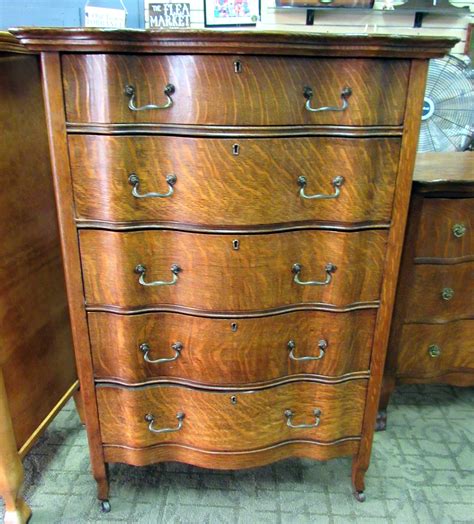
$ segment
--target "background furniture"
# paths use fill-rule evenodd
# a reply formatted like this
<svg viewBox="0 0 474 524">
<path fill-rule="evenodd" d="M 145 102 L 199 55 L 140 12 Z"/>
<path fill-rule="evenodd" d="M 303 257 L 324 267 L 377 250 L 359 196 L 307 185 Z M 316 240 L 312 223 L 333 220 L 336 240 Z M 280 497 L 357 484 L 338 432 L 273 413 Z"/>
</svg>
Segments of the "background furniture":
<svg viewBox="0 0 474 524">
<path fill-rule="evenodd" d="M 106 463 L 119 462 L 140 465 L 169 460 L 222 469 L 252 467 L 291 456 L 325 459 L 353 455 L 353 489 L 358 500 L 364 500 L 364 476 L 368 467 L 418 134 L 428 58 L 442 56 L 456 40 L 241 32 L 159 32 L 31 29 L 14 31 L 29 49 L 41 51 L 46 107 L 73 332 L 94 475 L 104 512 L 109 510 Z"/>
<path fill-rule="evenodd" d="M 459 386 L 474 386 L 474 154 L 470 152 L 458 153 L 426 153 L 418 155 L 406 237 L 386 365 L 383 390 L 377 424 L 379 429 L 385 429 L 387 417 L 386 411 L 390 396 L 396 384 L 407 383 L 441 383 Z"/>
<path fill-rule="evenodd" d="M 0 193 L 0 482 L 0 496 L 4 499 L 6 508 L 5 523 L 25 522 L 31 512 L 20 494 L 23 475 L 21 460 L 40 434 L 77 387 L 59 240 L 40 78 L 39 58 L 26 52 L 11 35 L 0 33 L 0 114 L 1 130 L 0 153 L 0 176 L 3 184 Z"/>
</svg>

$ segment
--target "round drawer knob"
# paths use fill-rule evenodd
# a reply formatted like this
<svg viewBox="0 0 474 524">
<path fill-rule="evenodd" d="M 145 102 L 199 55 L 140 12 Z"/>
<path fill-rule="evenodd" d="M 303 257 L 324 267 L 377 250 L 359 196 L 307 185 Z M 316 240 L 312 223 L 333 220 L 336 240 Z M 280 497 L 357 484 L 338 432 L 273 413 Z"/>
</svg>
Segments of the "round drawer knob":
<svg viewBox="0 0 474 524">
<path fill-rule="evenodd" d="M 434 344 L 433 344 L 428 347 L 428 352 L 430 357 L 435 358 L 439 357 L 441 354 L 441 349 L 438 345 Z"/>
<path fill-rule="evenodd" d="M 466 226 L 463 224 L 455 224 L 452 228 L 452 230 L 454 237 L 459 238 L 463 237 L 465 234 L 467 230 Z"/>
<path fill-rule="evenodd" d="M 454 295 L 454 290 L 451 288 L 443 288 L 442 293 L 441 291 L 441 296 L 443 300 L 448 301 L 452 299 Z"/>
</svg>

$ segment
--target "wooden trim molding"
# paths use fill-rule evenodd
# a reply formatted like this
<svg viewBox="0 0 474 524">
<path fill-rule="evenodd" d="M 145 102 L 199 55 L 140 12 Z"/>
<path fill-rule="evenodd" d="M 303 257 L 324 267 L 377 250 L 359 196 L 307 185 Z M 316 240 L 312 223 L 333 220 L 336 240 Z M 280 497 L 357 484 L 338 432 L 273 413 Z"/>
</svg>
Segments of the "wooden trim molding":
<svg viewBox="0 0 474 524">
<path fill-rule="evenodd" d="M 107 52 L 173 53 L 226 54 L 290 55 L 311 56 L 378 57 L 436 58 L 445 56 L 459 40 L 451 37 L 390 36 L 374 34 L 346 35 L 269 31 L 246 31 L 200 30 L 196 29 L 175 31 L 117 30 L 102 30 L 83 28 L 15 28 L 10 30 L 28 49 L 38 51 Z"/>
</svg>

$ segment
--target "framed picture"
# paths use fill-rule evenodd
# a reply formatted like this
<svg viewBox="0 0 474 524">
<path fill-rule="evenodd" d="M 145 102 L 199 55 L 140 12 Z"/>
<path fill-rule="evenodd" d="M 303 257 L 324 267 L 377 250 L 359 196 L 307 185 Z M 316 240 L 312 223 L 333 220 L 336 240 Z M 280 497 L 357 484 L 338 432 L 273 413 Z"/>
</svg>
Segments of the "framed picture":
<svg viewBox="0 0 474 524">
<path fill-rule="evenodd" d="M 204 23 L 206 27 L 251 26 L 255 26 L 260 17 L 260 0 L 204 0 Z"/>
</svg>

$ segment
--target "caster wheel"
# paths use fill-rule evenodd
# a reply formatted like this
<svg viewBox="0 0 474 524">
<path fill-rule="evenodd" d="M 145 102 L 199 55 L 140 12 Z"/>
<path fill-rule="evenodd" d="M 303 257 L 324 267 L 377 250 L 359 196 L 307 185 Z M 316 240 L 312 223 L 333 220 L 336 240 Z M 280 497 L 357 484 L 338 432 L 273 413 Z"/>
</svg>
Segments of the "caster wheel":
<svg viewBox="0 0 474 524">
<path fill-rule="evenodd" d="M 386 410 L 380 410 L 377 415 L 375 427 L 375 431 L 385 431 L 387 426 L 387 414 Z"/>
<path fill-rule="evenodd" d="M 111 506 L 109 501 L 107 500 L 102 500 L 104 501 L 100 501 L 100 508 L 102 513 L 109 513 L 111 510 Z"/>
<path fill-rule="evenodd" d="M 354 491 L 354 496 L 358 502 L 363 502 L 366 500 L 366 496 L 364 492 L 362 491 L 356 491 L 355 493 Z"/>
</svg>

